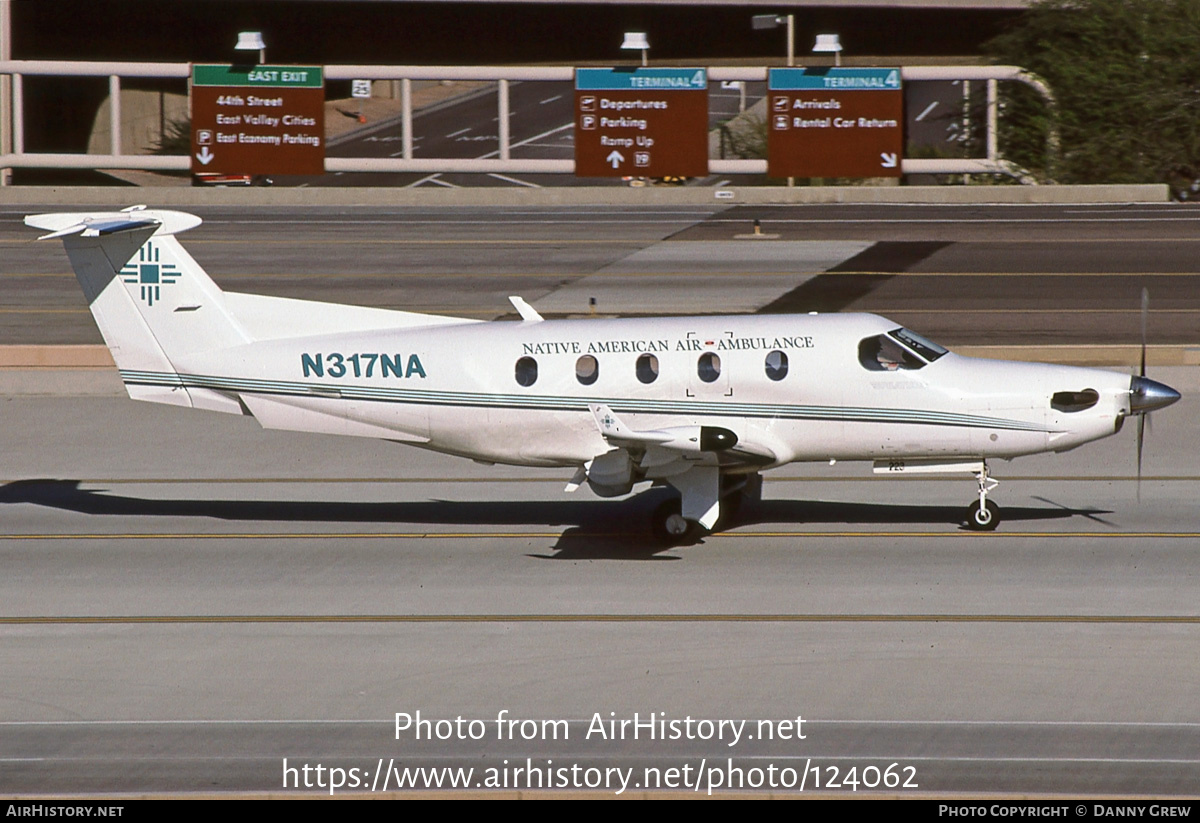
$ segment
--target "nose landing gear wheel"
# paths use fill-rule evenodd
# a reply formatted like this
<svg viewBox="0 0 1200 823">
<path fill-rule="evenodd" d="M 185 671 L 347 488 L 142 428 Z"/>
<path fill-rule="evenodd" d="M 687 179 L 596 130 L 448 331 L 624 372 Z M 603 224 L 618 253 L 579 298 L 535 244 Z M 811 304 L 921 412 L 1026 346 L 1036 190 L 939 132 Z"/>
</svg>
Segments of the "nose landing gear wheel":
<svg viewBox="0 0 1200 823">
<path fill-rule="evenodd" d="M 679 499 L 666 500 L 655 510 L 652 520 L 652 530 L 659 543 L 668 546 L 675 546 L 693 543 L 700 536 L 701 528 L 696 522 L 684 518 L 681 513 L 681 503 Z"/>
<path fill-rule="evenodd" d="M 986 502 L 986 506 L 981 506 L 980 501 L 976 500 L 968 508 L 966 518 L 966 529 L 980 531 L 990 531 L 995 530 L 1000 521 L 1000 514 L 999 507 L 990 500 Z"/>
</svg>

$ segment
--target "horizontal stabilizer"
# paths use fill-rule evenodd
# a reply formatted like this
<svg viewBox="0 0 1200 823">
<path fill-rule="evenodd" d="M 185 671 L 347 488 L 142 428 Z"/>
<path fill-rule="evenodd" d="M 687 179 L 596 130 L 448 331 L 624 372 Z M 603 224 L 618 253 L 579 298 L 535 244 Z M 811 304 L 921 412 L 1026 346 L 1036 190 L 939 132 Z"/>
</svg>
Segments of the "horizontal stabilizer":
<svg viewBox="0 0 1200 823">
<path fill-rule="evenodd" d="M 173 235 L 201 225 L 201 218 L 186 213 L 173 211 L 136 209 L 117 212 L 98 212 L 52 213 L 26 216 L 24 223 L 29 226 L 51 232 L 37 239 L 47 239 L 70 236 L 76 234 L 86 237 L 95 237 L 157 225 L 153 236 Z"/>
<path fill-rule="evenodd" d="M 592 413 L 599 431 L 606 440 L 615 445 L 647 445 L 664 443 L 673 439 L 676 435 L 661 431 L 636 431 L 619 419 L 609 406 L 602 404 L 589 404 L 589 409 Z"/>
<path fill-rule="evenodd" d="M 635 430 L 620 420 L 608 406 L 603 404 L 588 404 L 602 435 L 610 444 L 626 448 L 643 449 L 653 446 L 658 446 L 671 451 L 692 454 L 726 452 L 739 444 L 739 436 L 731 430 L 715 426 L 677 426 L 651 430 Z"/>
</svg>

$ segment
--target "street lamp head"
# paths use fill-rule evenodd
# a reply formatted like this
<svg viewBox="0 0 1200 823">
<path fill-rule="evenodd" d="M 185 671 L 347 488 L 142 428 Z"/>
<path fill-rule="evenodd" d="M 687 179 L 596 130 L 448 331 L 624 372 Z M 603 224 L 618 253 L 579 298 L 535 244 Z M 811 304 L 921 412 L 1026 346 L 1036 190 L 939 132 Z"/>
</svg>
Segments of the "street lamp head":
<svg viewBox="0 0 1200 823">
<path fill-rule="evenodd" d="M 815 53 L 839 53 L 843 50 L 838 34 L 818 34 L 812 51 Z"/>
<path fill-rule="evenodd" d="M 621 46 L 622 50 L 645 50 L 650 48 L 646 32 L 624 32 L 624 40 Z"/>
<path fill-rule="evenodd" d="M 778 27 L 786 22 L 786 18 L 782 16 L 774 14 L 767 14 L 763 15 L 756 15 L 752 16 L 752 29 L 758 30 L 763 29 L 773 29 Z"/>
<path fill-rule="evenodd" d="M 237 43 L 234 48 L 239 51 L 260 51 L 265 48 L 265 42 L 261 32 L 257 31 L 239 32 Z"/>
</svg>

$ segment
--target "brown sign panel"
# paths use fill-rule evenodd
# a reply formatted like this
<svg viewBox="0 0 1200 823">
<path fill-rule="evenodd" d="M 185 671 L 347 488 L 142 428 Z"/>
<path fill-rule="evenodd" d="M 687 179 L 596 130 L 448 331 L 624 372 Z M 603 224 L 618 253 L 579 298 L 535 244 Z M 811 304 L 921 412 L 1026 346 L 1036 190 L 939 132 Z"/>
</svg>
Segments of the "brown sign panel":
<svg viewBox="0 0 1200 823">
<path fill-rule="evenodd" d="M 248 174 L 323 174 L 325 152 L 323 79 L 321 67 L 285 66 L 250 66 L 198 65 L 193 67 L 191 100 L 192 106 L 192 146 L 191 169 L 193 173 Z"/>
<path fill-rule="evenodd" d="M 867 177 L 900 176 L 903 153 L 903 98 L 899 69 L 821 68 L 775 69 L 770 70 L 767 104 L 768 152 L 768 175 L 772 177 Z"/>
<path fill-rule="evenodd" d="M 702 177 L 708 174 L 708 110 L 707 77 L 704 69 L 655 68 L 619 69 L 576 69 L 575 114 L 575 175 L 586 177 Z"/>
</svg>

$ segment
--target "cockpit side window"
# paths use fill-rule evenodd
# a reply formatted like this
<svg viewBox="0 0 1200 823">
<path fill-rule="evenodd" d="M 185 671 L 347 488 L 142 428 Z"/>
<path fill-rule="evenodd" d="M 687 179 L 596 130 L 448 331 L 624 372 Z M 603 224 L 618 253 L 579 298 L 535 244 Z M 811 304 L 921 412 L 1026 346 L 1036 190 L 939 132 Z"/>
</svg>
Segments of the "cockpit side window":
<svg viewBox="0 0 1200 823">
<path fill-rule="evenodd" d="M 897 328 L 887 333 L 864 339 L 859 343 L 859 359 L 864 368 L 874 371 L 917 370 L 949 353 L 947 349 L 905 328 Z"/>
<path fill-rule="evenodd" d="M 859 361 L 867 370 L 878 371 L 914 370 L 926 366 L 925 362 L 888 335 L 878 335 L 861 340 L 859 346 Z"/>
</svg>

